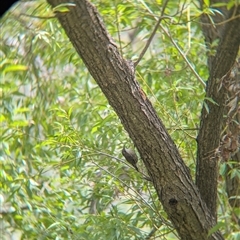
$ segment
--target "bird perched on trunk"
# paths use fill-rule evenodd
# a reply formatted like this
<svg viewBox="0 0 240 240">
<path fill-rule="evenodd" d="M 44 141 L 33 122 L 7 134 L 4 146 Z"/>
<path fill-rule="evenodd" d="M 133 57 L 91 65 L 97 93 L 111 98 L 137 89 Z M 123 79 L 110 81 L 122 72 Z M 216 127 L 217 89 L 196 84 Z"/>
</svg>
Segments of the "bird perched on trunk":
<svg viewBox="0 0 240 240">
<path fill-rule="evenodd" d="M 122 150 L 122 153 L 128 163 L 129 163 L 138 171 L 139 171 L 137 167 L 138 158 L 134 150 L 133 149 L 129 149 L 125 148 L 125 145 Z"/>
</svg>

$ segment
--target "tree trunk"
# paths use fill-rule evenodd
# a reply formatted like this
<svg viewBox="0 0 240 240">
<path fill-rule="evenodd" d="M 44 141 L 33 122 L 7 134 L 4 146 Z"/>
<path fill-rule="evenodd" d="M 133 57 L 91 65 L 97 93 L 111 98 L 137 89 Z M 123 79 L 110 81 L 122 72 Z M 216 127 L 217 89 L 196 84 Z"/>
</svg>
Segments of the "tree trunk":
<svg viewBox="0 0 240 240">
<path fill-rule="evenodd" d="M 226 107 L 226 126 L 224 130 L 224 135 L 221 139 L 221 152 L 222 158 L 226 163 L 225 177 L 226 183 L 226 191 L 228 195 L 229 201 L 233 211 L 232 214 L 232 220 L 236 222 L 236 224 L 240 225 L 240 220 L 238 212 L 240 207 L 240 187 L 240 178 L 238 174 L 234 174 L 235 169 L 239 171 L 240 163 L 240 103 L 239 105 L 240 99 L 240 58 L 238 58 L 232 72 L 232 80 L 228 86 L 228 103 Z"/>
<path fill-rule="evenodd" d="M 96 9 L 86 0 L 78 0 L 75 7 L 71 7 L 69 13 L 57 13 L 58 18 L 67 35 L 93 77 L 96 81 L 120 119 L 124 127 L 133 141 L 138 150 L 151 178 L 160 200 L 165 210 L 176 229 L 181 239 L 223 239 L 219 232 L 214 233 L 208 238 L 208 231 L 214 226 L 215 222 L 206 205 L 202 200 L 199 192 L 192 180 L 188 170 L 181 157 L 173 141 L 169 135 L 150 102 L 136 80 L 132 62 L 122 58 L 115 44 L 108 34 Z M 61 3 L 66 2 L 63 0 L 47 0 L 54 7 Z M 217 78 L 219 74 L 214 74 L 213 77 Z"/>
<path fill-rule="evenodd" d="M 233 95 L 239 94 L 239 84 L 236 79 L 233 79 L 232 72 L 239 48 L 240 40 L 240 25 L 239 21 L 240 5 L 234 7 L 229 11 L 224 7 L 218 9 L 222 14 L 217 13 L 213 16 L 206 15 L 202 15 L 201 19 L 203 24 L 202 27 L 207 47 L 210 48 L 210 47 L 214 41 L 219 40 L 219 43 L 216 49 L 216 55 L 208 57 L 209 77 L 206 92 L 206 98 L 212 101 L 204 100 L 209 109 L 203 106 L 201 117 L 200 131 L 197 140 L 198 144 L 196 178 L 196 183 L 203 199 L 206 203 L 212 214 L 216 219 L 217 215 L 217 190 L 219 159 L 226 160 L 226 150 L 224 140 L 220 142 L 223 135 L 224 129 L 229 121 L 228 117 L 229 108 L 227 108 L 230 99 L 236 97 L 236 107 L 231 113 L 232 115 L 238 111 L 237 102 L 239 102 L 239 97 Z M 238 91 L 235 87 L 234 93 L 230 92 L 233 90 L 230 86 L 238 86 Z M 235 128 L 235 133 L 231 135 L 239 134 L 239 129 Z M 210 2 L 213 3 L 219 2 L 219 0 L 215 0 Z M 213 21 L 217 25 L 212 25 Z M 200 1 L 202 5 L 203 8 L 203 2 Z"/>
</svg>

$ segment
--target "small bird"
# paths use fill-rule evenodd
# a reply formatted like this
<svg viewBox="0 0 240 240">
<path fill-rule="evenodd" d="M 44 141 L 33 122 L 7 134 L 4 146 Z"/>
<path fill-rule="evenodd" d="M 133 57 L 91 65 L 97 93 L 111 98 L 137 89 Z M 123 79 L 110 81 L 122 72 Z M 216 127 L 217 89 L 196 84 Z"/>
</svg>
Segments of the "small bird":
<svg viewBox="0 0 240 240">
<path fill-rule="evenodd" d="M 138 171 L 139 171 L 137 167 L 138 158 L 134 150 L 133 149 L 129 149 L 125 148 L 125 145 L 122 150 L 122 153 L 128 163 L 129 163 Z"/>
</svg>

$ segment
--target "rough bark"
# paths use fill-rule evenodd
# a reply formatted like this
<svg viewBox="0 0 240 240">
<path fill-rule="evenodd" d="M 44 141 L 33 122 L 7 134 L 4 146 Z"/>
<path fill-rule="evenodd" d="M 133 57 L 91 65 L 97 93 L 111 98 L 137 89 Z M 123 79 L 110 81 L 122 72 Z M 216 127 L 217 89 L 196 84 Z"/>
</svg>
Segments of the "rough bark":
<svg viewBox="0 0 240 240">
<path fill-rule="evenodd" d="M 212 214 L 216 219 L 217 215 L 217 189 L 219 160 L 223 153 L 221 152 L 220 143 L 223 130 L 226 125 L 226 119 L 224 116 L 226 113 L 226 108 L 229 98 L 228 89 L 232 82 L 232 69 L 239 49 L 240 37 L 240 23 L 239 18 L 234 17 L 240 15 L 240 4 L 228 11 L 224 8 L 219 9 L 223 15 L 216 14 L 215 16 L 211 16 L 203 15 L 201 19 L 203 23 L 203 31 L 208 48 L 214 41 L 218 39 L 219 43 L 214 56 L 209 56 L 208 60 L 209 72 L 209 77 L 206 92 L 206 97 L 213 100 L 215 104 L 207 100 L 204 102 L 208 105 L 208 110 L 203 105 L 199 134 L 197 140 L 198 144 L 196 178 L 196 183 L 203 199 L 206 203 Z M 215 26 L 211 25 L 213 20 L 216 24 Z M 229 20 L 233 20 L 224 23 L 225 20 Z M 219 1 L 212 1 L 213 4 Z M 213 18 L 210 22 L 210 17 Z"/>
<path fill-rule="evenodd" d="M 204 202 L 201 198 L 199 191 L 193 182 L 187 168 L 184 163 L 175 145 L 145 94 L 136 80 L 132 63 L 122 58 L 115 44 L 108 34 L 96 9 L 87 0 L 75 0 L 76 6 L 71 8 L 69 13 L 58 13 L 57 16 L 61 24 L 70 40 L 91 74 L 96 81 L 120 119 L 125 129 L 126 129 L 138 150 L 151 178 L 160 200 L 165 210 L 176 229 L 181 239 L 191 240 L 198 239 L 224 239 L 218 231 L 208 238 L 208 231 L 214 226 L 215 222 Z M 47 0 L 53 7 L 66 1 L 64 0 Z"/>
<path fill-rule="evenodd" d="M 232 81 L 227 85 L 228 95 L 228 103 L 226 107 L 226 124 L 224 134 L 221 139 L 221 154 L 222 160 L 226 162 L 227 167 L 225 173 L 226 187 L 226 191 L 229 198 L 229 202 L 231 206 L 233 211 L 232 216 L 232 220 L 240 225 L 240 219 L 237 213 L 240 207 L 240 198 L 239 200 L 240 192 L 240 179 L 239 175 L 233 173 L 234 170 L 239 170 L 240 164 L 240 103 L 240 59 L 239 57 L 232 71 Z"/>
</svg>

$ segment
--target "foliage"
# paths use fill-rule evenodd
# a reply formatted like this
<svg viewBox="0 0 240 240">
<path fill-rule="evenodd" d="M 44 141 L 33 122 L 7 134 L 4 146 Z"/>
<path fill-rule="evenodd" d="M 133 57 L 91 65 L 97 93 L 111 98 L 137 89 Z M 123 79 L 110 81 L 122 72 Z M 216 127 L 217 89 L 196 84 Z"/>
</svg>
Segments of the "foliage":
<svg viewBox="0 0 240 240">
<path fill-rule="evenodd" d="M 4 239 L 8 239 L 12 235 L 19 239 L 145 239 L 152 231 L 158 239 L 177 239 L 176 233 L 167 218 L 150 183 L 143 179 L 143 176 L 126 164 L 121 154 L 123 144 L 132 145 L 128 137 L 117 117 L 64 34 L 62 29 L 55 18 L 51 18 L 54 14 L 45 1 L 21 3 L 1 20 L 2 24 L 1 55 L 1 121 L 0 176 L 1 226 Z M 174 40 L 202 78 L 207 80 L 206 55 L 204 43 L 199 24 L 200 12 L 197 1 L 188 2 L 182 1 L 169 1 L 165 13 L 169 18 L 163 21 L 162 26 L 170 33 L 171 39 L 162 31 L 158 31 L 149 49 L 137 68 L 136 76 L 144 89 L 179 148 L 184 159 L 194 175 L 196 149 L 195 140 L 199 123 L 199 117 L 204 95 L 204 90 L 172 42 Z M 136 59 L 148 38 L 156 22 L 155 17 L 160 15 L 162 1 L 107 1 L 99 0 L 94 2 L 103 17 L 109 31 L 120 48 L 123 55 L 129 59 Z M 232 225 L 233 232 L 228 226 L 231 210 L 228 205 L 222 182 L 219 189 L 221 207 L 219 211 L 219 227 L 229 239 L 236 239 L 237 226 Z M 141 164 L 141 171 L 147 174 Z"/>
</svg>

